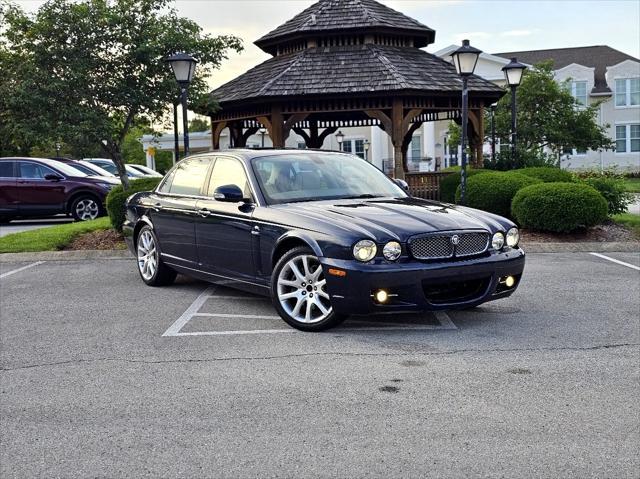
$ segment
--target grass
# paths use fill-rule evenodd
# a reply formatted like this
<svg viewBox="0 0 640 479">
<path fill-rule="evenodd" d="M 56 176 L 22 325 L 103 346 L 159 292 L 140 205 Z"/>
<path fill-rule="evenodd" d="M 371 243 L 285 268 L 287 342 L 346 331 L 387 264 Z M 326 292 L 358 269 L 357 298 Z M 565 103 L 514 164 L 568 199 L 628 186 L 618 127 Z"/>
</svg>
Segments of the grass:
<svg viewBox="0 0 640 479">
<path fill-rule="evenodd" d="M 90 232 L 110 229 L 111 227 L 108 216 L 91 221 L 70 223 L 28 231 L 11 234 L 4 237 L 0 238 L 0 253 L 13 253 L 47 251 L 60 250 L 69 244 L 78 236 Z"/>
<path fill-rule="evenodd" d="M 640 215 L 637 215 L 629 213 L 624 213 L 613 216 L 612 218 L 616 223 L 624 225 L 633 230 L 635 235 L 640 238 Z"/>
<path fill-rule="evenodd" d="M 627 191 L 635 193 L 640 193 L 640 178 L 625 178 L 624 181 Z"/>
</svg>

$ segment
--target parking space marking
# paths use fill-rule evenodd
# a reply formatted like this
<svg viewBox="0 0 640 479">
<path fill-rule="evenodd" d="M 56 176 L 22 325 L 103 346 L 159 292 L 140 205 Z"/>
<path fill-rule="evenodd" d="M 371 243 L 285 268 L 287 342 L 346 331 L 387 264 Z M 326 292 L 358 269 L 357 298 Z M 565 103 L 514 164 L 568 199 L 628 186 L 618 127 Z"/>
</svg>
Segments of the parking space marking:
<svg viewBox="0 0 640 479">
<path fill-rule="evenodd" d="M 39 265 L 44 263 L 44 261 L 39 261 L 24 266 L 8 272 L 1 274 L 0 275 L 0 279 L 3 279 L 9 276 L 31 268 Z"/>
<path fill-rule="evenodd" d="M 633 269 L 639 271 L 640 271 L 640 267 L 609 257 L 602 254 L 592 252 L 591 255 L 619 264 Z"/>
<path fill-rule="evenodd" d="M 235 330 L 209 331 L 191 331 L 183 332 L 182 330 L 193 318 L 221 318 L 255 320 L 282 320 L 278 315 L 215 313 L 200 312 L 208 300 L 217 300 L 236 301 L 240 300 L 265 301 L 265 297 L 252 296 L 215 295 L 216 286 L 212 285 L 203 291 L 177 320 L 163 333 L 163 337 L 225 336 L 239 335 L 280 334 L 302 333 L 294 328 L 281 329 Z M 385 321 L 385 317 L 380 317 L 364 320 L 368 323 L 374 323 L 370 326 L 354 327 L 338 327 L 333 332 L 362 332 L 405 331 L 454 330 L 458 329 L 446 312 L 442 311 L 432 312 L 439 324 L 419 324 L 407 322 Z"/>
</svg>

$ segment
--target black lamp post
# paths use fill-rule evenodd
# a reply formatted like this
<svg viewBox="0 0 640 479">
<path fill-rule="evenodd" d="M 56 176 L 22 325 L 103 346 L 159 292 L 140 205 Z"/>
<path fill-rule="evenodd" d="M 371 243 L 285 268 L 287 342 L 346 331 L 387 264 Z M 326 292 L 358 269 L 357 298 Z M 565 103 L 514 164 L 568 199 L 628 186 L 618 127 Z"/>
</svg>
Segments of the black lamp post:
<svg viewBox="0 0 640 479">
<path fill-rule="evenodd" d="M 496 156 L 496 146 L 495 123 L 495 112 L 497 107 L 497 103 L 490 104 L 491 114 L 491 160 L 494 164 L 496 160 L 495 154 Z"/>
<path fill-rule="evenodd" d="M 187 105 L 188 88 L 193 78 L 197 62 L 198 61 L 191 56 L 184 53 L 178 53 L 167 58 L 166 60 L 170 65 L 177 81 L 181 89 L 183 116 L 184 144 L 185 156 L 189 156 L 189 141 L 188 128 Z"/>
<path fill-rule="evenodd" d="M 342 148 L 343 143 L 345 135 L 340 131 L 338 131 L 338 132 L 335 136 L 338 143 L 339 149 L 339 151 L 343 151 Z"/>
<path fill-rule="evenodd" d="M 511 89 L 511 153 L 512 161 L 515 167 L 516 155 L 517 134 L 516 107 L 516 88 L 520 85 L 524 71 L 527 67 L 525 65 L 518 62 L 516 58 L 512 58 L 509 64 L 508 64 L 501 69 L 504 72 L 506 81 Z"/>
<path fill-rule="evenodd" d="M 182 94 L 173 102 L 173 113 L 174 135 L 174 156 L 173 165 L 180 160 L 179 153 L 179 143 L 178 120 L 178 106 L 181 102 Z"/>
<path fill-rule="evenodd" d="M 461 204 L 466 205 L 466 168 L 467 164 L 466 153 L 467 131 L 468 123 L 468 77 L 472 75 L 477 64 L 479 56 L 482 52 L 478 49 L 471 46 L 469 40 L 463 40 L 462 46 L 452 53 L 453 62 L 459 75 L 462 77 L 463 84 L 462 99 L 462 125 L 461 148 Z"/>
<path fill-rule="evenodd" d="M 267 131 L 266 128 L 262 127 L 259 130 L 260 135 L 261 133 L 261 147 L 264 148 L 265 146 L 265 136 Z"/>
<path fill-rule="evenodd" d="M 364 152 L 364 156 L 366 161 L 370 161 L 368 159 L 368 154 L 370 146 L 370 144 L 368 140 L 366 139 L 365 138 L 363 146 Z"/>
</svg>

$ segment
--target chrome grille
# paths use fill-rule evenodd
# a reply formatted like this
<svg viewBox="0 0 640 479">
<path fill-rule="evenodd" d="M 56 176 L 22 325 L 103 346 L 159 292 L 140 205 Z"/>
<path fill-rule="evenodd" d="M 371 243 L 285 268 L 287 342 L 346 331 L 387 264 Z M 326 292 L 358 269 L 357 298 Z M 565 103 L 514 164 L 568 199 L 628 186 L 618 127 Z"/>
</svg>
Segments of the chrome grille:
<svg viewBox="0 0 640 479">
<path fill-rule="evenodd" d="M 455 257 L 463 257 L 475 255 L 483 253 L 488 249 L 489 243 L 489 234 L 484 232 L 470 232 L 464 233 L 450 232 L 452 233 L 432 234 L 414 237 L 409 240 L 409 248 L 411 253 L 414 258 L 422 260 L 444 259 Z M 457 237 L 457 245 L 455 240 L 454 236 Z"/>
</svg>

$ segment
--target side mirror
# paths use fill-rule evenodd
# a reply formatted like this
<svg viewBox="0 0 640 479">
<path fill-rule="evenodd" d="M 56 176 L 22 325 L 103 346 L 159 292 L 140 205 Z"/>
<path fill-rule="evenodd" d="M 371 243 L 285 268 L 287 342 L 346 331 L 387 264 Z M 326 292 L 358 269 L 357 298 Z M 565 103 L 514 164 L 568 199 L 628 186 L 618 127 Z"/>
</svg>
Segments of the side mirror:
<svg viewBox="0 0 640 479">
<path fill-rule="evenodd" d="M 394 179 L 393 181 L 399 186 L 406 192 L 408 193 L 409 191 L 409 186 L 407 182 L 401 179 Z"/>
<path fill-rule="evenodd" d="M 44 177 L 45 180 L 52 181 L 58 181 L 62 180 L 62 177 L 56 174 L 55 174 L 49 173 L 51 174 L 46 174 Z"/>
<path fill-rule="evenodd" d="M 244 199 L 244 195 L 241 189 L 236 185 L 224 185 L 216 188 L 213 195 L 215 200 L 225 202 L 233 202 L 235 203 L 240 202 Z"/>
</svg>

